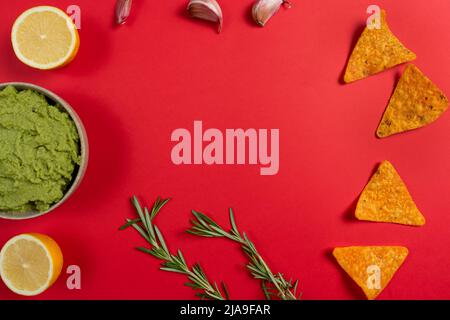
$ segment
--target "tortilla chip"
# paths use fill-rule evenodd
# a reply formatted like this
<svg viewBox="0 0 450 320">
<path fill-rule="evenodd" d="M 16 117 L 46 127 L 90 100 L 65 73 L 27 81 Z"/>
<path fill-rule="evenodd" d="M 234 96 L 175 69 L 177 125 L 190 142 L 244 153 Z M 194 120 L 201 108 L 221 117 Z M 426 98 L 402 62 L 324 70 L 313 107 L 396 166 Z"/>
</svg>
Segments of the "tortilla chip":
<svg viewBox="0 0 450 320">
<path fill-rule="evenodd" d="M 392 164 L 388 161 L 383 161 L 366 186 L 360 196 L 356 208 L 355 215 L 357 219 L 362 220 L 380 222 L 386 222 L 417 226 L 421 226 L 425 224 L 425 219 L 414 202 L 406 186 Z"/>
<path fill-rule="evenodd" d="M 394 246 L 366 246 L 364 247 L 350 247 L 334 248 L 333 255 L 339 264 L 346 272 L 362 289 L 369 300 L 375 299 L 385 288 L 404 261 L 408 254 L 408 249 L 404 247 Z"/>
<path fill-rule="evenodd" d="M 402 76 L 397 85 L 377 130 L 377 136 L 381 138 L 402 132 L 419 128 L 427 125 L 438 119 L 448 108 L 449 101 L 440 89 L 435 85 L 415 66 L 411 64 L 407 66 Z"/>
<path fill-rule="evenodd" d="M 416 55 L 401 43 L 390 30 L 386 20 L 386 14 L 384 9 L 381 14 L 381 29 L 370 29 L 366 26 L 357 43 L 350 57 L 344 77 L 344 81 L 347 83 L 362 79 L 398 65 L 416 59 Z"/>
</svg>

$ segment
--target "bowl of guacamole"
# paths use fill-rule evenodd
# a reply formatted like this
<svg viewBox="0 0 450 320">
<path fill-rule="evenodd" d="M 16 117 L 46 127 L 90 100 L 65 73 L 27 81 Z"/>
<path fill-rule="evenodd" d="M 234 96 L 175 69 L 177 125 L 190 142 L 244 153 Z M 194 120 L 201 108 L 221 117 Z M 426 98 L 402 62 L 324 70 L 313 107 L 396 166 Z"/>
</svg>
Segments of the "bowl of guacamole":
<svg viewBox="0 0 450 320">
<path fill-rule="evenodd" d="M 13 219 L 17 220 L 37 217 L 52 211 L 66 201 L 79 185 L 86 171 L 88 156 L 88 145 L 86 132 L 79 117 L 69 104 L 55 94 L 45 89 L 35 85 L 26 83 L 5 83 L 0 85 L 0 218 Z"/>
</svg>

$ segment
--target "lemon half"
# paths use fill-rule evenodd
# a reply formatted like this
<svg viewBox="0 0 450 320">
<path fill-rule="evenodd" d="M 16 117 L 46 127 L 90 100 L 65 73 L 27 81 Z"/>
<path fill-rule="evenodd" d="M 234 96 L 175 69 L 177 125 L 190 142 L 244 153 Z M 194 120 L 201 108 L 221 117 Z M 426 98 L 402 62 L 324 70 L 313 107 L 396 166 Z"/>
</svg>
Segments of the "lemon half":
<svg viewBox="0 0 450 320">
<path fill-rule="evenodd" d="M 0 275 L 6 286 L 16 294 L 27 296 L 34 296 L 43 292 L 51 286 L 59 276 L 61 272 L 63 264 L 63 258 L 61 250 L 57 243 L 52 238 L 41 234 L 31 233 L 16 236 L 9 240 L 4 246 L 0 252 Z"/>
<path fill-rule="evenodd" d="M 11 36 L 13 49 L 18 59 L 27 65 L 34 68 L 46 70 L 61 67 L 67 64 L 74 59 L 78 51 L 79 45 L 79 36 L 75 25 L 70 17 L 63 11 L 55 7 L 47 6 L 39 6 L 27 10 L 20 15 L 16 20 L 13 26 Z"/>
</svg>

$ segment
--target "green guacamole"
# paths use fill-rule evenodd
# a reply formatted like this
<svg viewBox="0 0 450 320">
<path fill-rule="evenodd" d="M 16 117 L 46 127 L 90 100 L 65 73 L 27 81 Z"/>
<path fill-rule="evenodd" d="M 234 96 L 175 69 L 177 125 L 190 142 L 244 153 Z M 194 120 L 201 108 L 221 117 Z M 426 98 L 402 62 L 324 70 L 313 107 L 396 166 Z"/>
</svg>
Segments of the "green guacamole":
<svg viewBox="0 0 450 320">
<path fill-rule="evenodd" d="M 50 105 L 43 95 L 31 90 L 17 91 L 12 85 L 0 90 L 0 211 L 6 212 L 45 211 L 62 198 L 70 185 L 74 172 L 80 162 L 79 138 L 76 127 L 69 115 L 54 105 Z"/>
</svg>

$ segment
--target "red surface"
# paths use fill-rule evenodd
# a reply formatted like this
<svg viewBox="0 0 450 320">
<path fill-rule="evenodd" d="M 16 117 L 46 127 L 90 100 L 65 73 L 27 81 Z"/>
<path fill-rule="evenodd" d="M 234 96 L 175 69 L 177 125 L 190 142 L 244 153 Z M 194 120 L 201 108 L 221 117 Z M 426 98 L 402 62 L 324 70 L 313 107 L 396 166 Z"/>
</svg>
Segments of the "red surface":
<svg viewBox="0 0 450 320">
<path fill-rule="evenodd" d="M 365 10 L 371 1 L 297 0 L 291 10 L 282 10 L 262 29 L 255 26 L 248 17 L 252 1 L 221 1 L 225 19 L 223 34 L 217 35 L 213 25 L 185 18 L 184 11 L 186 1 L 134 1 L 132 17 L 127 25 L 118 28 L 112 27 L 113 1 L 45 1 L 62 8 L 75 3 L 82 8 L 81 48 L 78 57 L 66 68 L 49 72 L 35 71 L 23 65 L 15 58 L 10 45 L 10 29 L 15 18 L 24 10 L 43 1 L 22 0 L 7 4 L 0 20 L 0 82 L 25 81 L 46 87 L 65 98 L 78 112 L 85 124 L 91 145 L 90 164 L 84 181 L 74 196 L 55 212 L 40 218 L 22 222 L 0 221 L 0 245 L 16 234 L 31 231 L 49 234 L 59 242 L 65 255 L 65 265 L 76 264 L 82 268 L 82 289 L 71 291 L 65 287 L 66 274 L 39 299 L 194 299 L 193 291 L 183 285 L 183 276 L 158 271 L 158 261 L 132 249 L 145 243 L 133 230 L 119 232 L 117 228 L 125 218 L 135 215 L 128 201 L 134 192 L 149 205 L 158 195 L 174 198 L 156 220 L 172 249 L 182 248 L 188 262 L 200 261 L 211 279 L 226 281 L 233 299 L 263 299 L 258 283 L 249 276 L 244 267 L 246 260 L 237 246 L 226 241 L 197 238 L 183 233 L 189 227 L 190 209 L 205 211 L 221 223 L 227 224 L 227 207 L 234 207 L 240 228 L 246 231 L 274 270 L 299 279 L 304 299 L 363 299 L 359 290 L 330 257 L 330 250 L 335 246 L 358 245 L 405 245 L 411 254 L 379 299 L 450 299 L 449 189 L 450 185 L 450 114 L 446 114 L 432 126 L 383 140 L 376 139 L 374 133 L 403 66 L 350 85 L 342 85 L 339 80 L 353 44 L 367 17 Z M 260 176 L 257 166 L 174 166 L 170 159 L 170 133 L 177 128 L 192 128 L 193 120 L 202 120 L 206 128 L 280 128 L 280 170 L 277 176 Z M 415 64 L 450 96 L 450 2 L 442 0 L 418 1 L 376 1 L 387 10 L 391 29 L 418 57 Z M 358 222 L 353 217 L 354 203 L 376 165 L 386 158 L 396 165 L 428 223 L 421 228 L 396 225 Z M 0 283 L 0 299 L 18 298 Z"/>
</svg>

